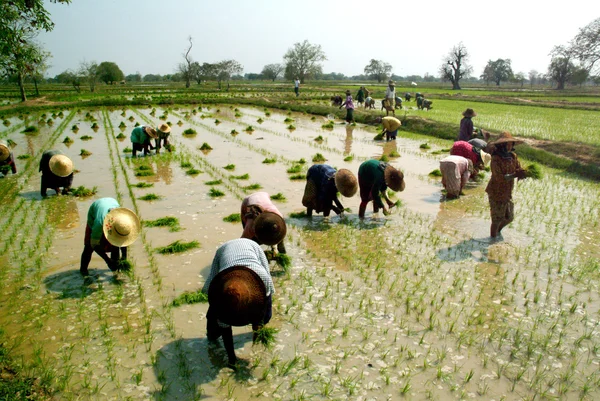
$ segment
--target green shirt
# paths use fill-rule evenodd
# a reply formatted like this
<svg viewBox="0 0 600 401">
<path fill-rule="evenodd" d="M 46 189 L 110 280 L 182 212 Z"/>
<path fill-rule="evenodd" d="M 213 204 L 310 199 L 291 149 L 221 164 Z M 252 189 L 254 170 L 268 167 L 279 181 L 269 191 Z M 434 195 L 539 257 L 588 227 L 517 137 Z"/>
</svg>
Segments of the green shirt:
<svg viewBox="0 0 600 401">
<path fill-rule="evenodd" d="M 92 203 L 88 211 L 87 220 L 87 224 L 91 229 L 91 242 L 93 246 L 99 243 L 103 236 L 103 228 L 104 220 L 109 211 L 120 206 L 116 199 L 110 198 L 101 198 Z"/>
<path fill-rule="evenodd" d="M 134 128 L 131 134 L 131 142 L 135 144 L 139 144 L 143 145 L 150 144 L 150 137 L 145 131 L 143 126 L 139 126 L 139 127 Z"/>
<path fill-rule="evenodd" d="M 361 200 L 366 201 L 370 197 L 378 207 L 383 207 L 383 203 L 380 198 L 380 194 L 386 190 L 387 188 L 385 181 L 384 171 L 388 164 L 375 159 L 370 159 L 361 164 L 358 171 L 358 178 L 361 189 L 360 193 L 361 195 Z"/>
</svg>

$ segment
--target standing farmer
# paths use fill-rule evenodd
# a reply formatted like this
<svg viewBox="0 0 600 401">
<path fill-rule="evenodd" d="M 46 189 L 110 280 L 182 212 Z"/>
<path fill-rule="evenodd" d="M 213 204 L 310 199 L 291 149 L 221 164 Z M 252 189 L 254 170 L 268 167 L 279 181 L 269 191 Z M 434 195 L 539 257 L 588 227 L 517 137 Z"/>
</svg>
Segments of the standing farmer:
<svg viewBox="0 0 600 401">
<path fill-rule="evenodd" d="M 386 90 L 385 98 L 383 102 L 383 107 L 385 107 L 386 111 L 386 116 L 389 115 L 390 110 L 395 117 L 395 110 L 394 105 L 396 96 L 395 87 L 395 83 L 392 79 L 388 81 L 388 86 Z"/>
<path fill-rule="evenodd" d="M 0 142 L 0 167 L 9 166 L 5 169 L 10 169 L 12 172 L 12 174 L 16 174 L 17 172 L 16 166 L 13 154 L 7 144 L 3 142 Z M 8 175 L 1 170 L 4 175 Z"/>
<path fill-rule="evenodd" d="M 365 88 L 361 86 L 358 91 L 357 94 L 357 103 L 359 106 L 363 104 L 366 97 L 363 89 Z"/>
<path fill-rule="evenodd" d="M 298 77 L 296 77 L 294 81 L 294 91 L 297 97 L 299 96 L 299 91 L 300 81 Z"/>
<path fill-rule="evenodd" d="M 162 123 L 158 128 L 156 134 L 157 136 L 155 140 L 156 153 L 159 154 L 161 149 L 162 145 L 170 152 L 171 150 L 170 146 L 169 139 L 171 128 L 168 124 Z"/>
<path fill-rule="evenodd" d="M 381 196 L 383 196 L 389 208 L 393 207 L 394 203 L 388 198 L 387 191 L 388 187 L 394 191 L 398 192 L 404 190 L 405 186 L 403 173 L 387 163 L 372 159 L 362 163 L 359 168 L 358 177 L 361 201 L 359 209 L 359 217 L 364 218 L 366 207 L 369 201 L 373 201 L 373 212 L 377 213 L 379 208 L 383 209 L 383 214 L 387 215 L 390 213 L 381 200 Z"/>
<path fill-rule="evenodd" d="M 458 139 L 460 141 L 465 141 L 467 142 L 472 139 L 473 134 L 474 130 L 474 126 L 472 120 L 473 117 L 477 116 L 477 113 L 472 109 L 468 108 L 462 113 L 463 117 L 460 123 L 460 129 Z"/>
<path fill-rule="evenodd" d="M 258 243 L 273 246 L 277 245 L 278 252 L 283 253 L 287 253 L 283 241 L 287 231 L 286 224 L 281 213 L 272 202 L 267 192 L 257 192 L 246 197 L 243 201 L 241 207 L 241 217 L 243 229 L 242 238 L 251 239 Z"/>
<path fill-rule="evenodd" d="M 73 164 L 70 158 L 64 155 L 59 150 L 48 150 L 43 153 L 40 161 L 39 170 L 42 174 L 41 181 L 41 196 L 46 197 L 48 187 L 54 190 L 58 196 L 59 195 L 61 186 L 63 188 L 62 193 L 63 195 L 68 193 L 72 185 L 73 179 Z"/>
<path fill-rule="evenodd" d="M 470 176 L 473 171 L 473 165 L 472 161 L 464 157 L 455 155 L 450 155 L 440 161 L 440 170 L 442 174 L 442 184 L 447 191 L 446 199 L 453 199 L 458 198 L 469 179 Z"/>
<path fill-rule="evenodd" d="M 345 106 L 347 112 L 346 115 L 346 121 L 347 123 L 351 123 L 355 120 L 353 118 L 354 106 L 353 101 L 350 90 L 346 90 L 346 99 L 344 103 L 340 106 L 340 109 Z"/>
<path fill-rule="evenodd" d="M 354 196 L 358 188 L 358 183 L 356 178 L 350 170 L 342 169 L 338 171 L 334 168 L 325 164 L 316 164 L 309 168 L 307 174 L 307 181 L 302 202 L 303 206 L 307 207 L 307 215 L 311 218 L 313 210 L 317 213 L 323 212 L 324 217 L 328 217 L 332 210 L 339 215 L 343 214 L 344 208 L 337 196 L 338 190 L 343 196 L 350 197 Z"/>
<path fill-rule="evenodd" d="M 228 356 L 228 363 L 232 367 L 236 364 L 237 360 L 234 349 L 232 330 L 231 326 L 245 326 L 251 324 L 254 333 L 270 321 L 272 314 L 272 297 L 275 291 L 267 259 L 261 247 L 253 241 L 243 238 L 228 241 L 219 247 L 212 262 L 211 270 L 202 291 L 208 295 L 209 306 L 206 317 L 207 321 L 207 340 L 215 341 L 222 336 L 225 349 Z"/>
<path fill-rule="evenodd" d="M 149 154 L 149 149 L 154 149 L 151 143 L 150 139 L 156 139 L 157 135 L 155 129 L 147 126 L 140 126 L 134 128 L 131 134 L 132 150 L 132 157 L 136 157 L 136 151 L 143 151 L 145 156 Z"/>
<path fill-rule="evenodd" d="M 106 263 L 110 270 L 116 271 L 120 253 L 122 261 L 127 259 L 127 247 L 133 243 L 137 238 L 140 232 L 140 222 L 136 214 L 129 209 L 121 207 L 115 199 L 111 198 L 101 198 L 92 203 L 88 211 L 86 228 L 84 240 L 84 249 L 81 256 L 80 273 L 84 276 L 89 276 L 88 268 L 93 252 L 96 252 Z M 107 252 L 111 252 L 111 257 L 107 257 Z"/>
</svg>

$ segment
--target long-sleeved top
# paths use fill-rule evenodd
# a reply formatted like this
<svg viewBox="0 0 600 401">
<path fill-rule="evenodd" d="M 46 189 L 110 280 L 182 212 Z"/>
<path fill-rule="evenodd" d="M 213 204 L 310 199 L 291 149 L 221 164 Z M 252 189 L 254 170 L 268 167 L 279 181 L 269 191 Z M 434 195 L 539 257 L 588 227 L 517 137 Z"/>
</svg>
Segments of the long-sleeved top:
<svg viewBox="0 0 600 401">
<path fill-rule="evenodd" d="M 380 197 L 381 193 L 388 189 L 385 180 L 384 171 L 387 166 L 387 163 L 373 159 L 363 162 L 360 166 L 358 172 L 358 179 L 359 183 L 361 200 L 364 202 L 371 200 L 380 208 L 384 207 Z"/>
<path fill-rule="evenodd" d="M 383 127 L 386 131 L 391 133 L 398 130 L 401 125 L 401 121 L 394 117 L 390 116 L 387 116 L 382 118 L 382 123 Z"/>
<path fill-rule="evenodd" d="M 346 98 L 345 102 L 341 105 L 344 106 L 345 106 L 346 109 L 354 109 L 354 107 L 353 100 L 351 95 L 347 95 Z"/>
<path fill-rule="evenodd" d="M 260 246 L 252 240 L 243 238 L 228 241 L 219 247 L 214 257 L 209 275 L 206 280 L 203 287 L 203 292 L 208 293 L 212 281 L 216 275 L 223 271 L 235 266 L 243 266 L 255 272 L 260 278 L 265 286 L 267 297 L 275 293 L 273 282 L 271 277 L 269 265 L 264 252 Z"/>
<path fill-rule="evenodd" d="M 16 174 L 17 172 L 16 166 L 13 153 L 11 152 L 10 151 L 8 158 L 2 161 L 0 161 L 0 166 L 4 166 L 7 165 L 11 167 L 11 170 L 13 174 Z"/>
<path fill-rule="evenodd" d="M 50 169 L 50 160 L 53 156 L 58 155 L 64 154 L 58 150 L 48 150 L 43 153 L 40 160 L 39 171 L 42 172 L 42 183 L 45 188 L 61 188 L 71 187 L 73 180 L 73 173 L 66 177 L 61 177 L 54 174 Z"/>
<path fill-rule="evenodd" d="M 452 155 L 446 157 L 440 161 L 440 170 L 442 174 L 442 183 L 444 187 L 450 195 L 458 196 L 460 192 L 465 186 L 470 176 L 470 160 L 464 157 L 456 155 Z"/>
<path fill-rule="evenodd" d="M 452 147 L 450 154 L 452 155 L 461 156 L 470 160 L 473 164 L 475 166 L 481 163 L 481 160 L 479 152 L 479 148 L 474 148 L 470 143 L 463 141 L 455 141 Z"/>
<path fill-rule="evenodd" d="M 471 117 L 463 117 L 463 118 L 460 123 L 460 129 L 458 139 L 459 141 L 463 141 L 467 142 L 471 139 L 473 132 L 473 128 L 474 126 Z"/>
<path fill-rule="evenodd" d="M 104 220 L 109 211 L 120 206 L 117 200 L 107 197 L 105 198 L 101 198 L 93 202 L 88 211 L 87 218 L 87 224 L 91 230 L 91 243 L 93 247 L 99 244 L 104 236 L 103 228 Z"/>
<path fill-rule="evenodd" d="M 522 170 L 516 154 L 514 152 L 510 152 L 510 158 L 504 158 L 498 155 L 492 155 L 491 170 L 492 174 L 487 186 L 486 189 L 489 198 L 498 202 L 505 202 L 512 199 L 512 193 L 514 186 L 514 179 L 508 180 L 505 179 L 504 175 L 509 174 L 515 174 L 517 171 Z"/>
<path fill-rule="evenodd" d="M 266 192 L 257 192 L 250 195 L 243 200 L 241 207 L 241 219 L 244 226 L 242 237 L 243 238 L 251 239 L 255 237 L 253 218 L 248 219 L 246 216 L 247 212 L 249 206 L 254 205 L 259 206 L 263 212 L 272 212 L 283 218 L 283 216 L 271 200 L 269 194 Z"/>
<path fill-rule="evenodd" d="M 316 188 L 317 195 L 315 212 L 320 213 L 326 211 L 330 211 L 333 207 L 334 202 L 339 209 L 344 210 L 342 205 L 337 197 L 337 188 L 335 184 L 335 178 L 336 169 L 331 166 L 324 164 L 317 164 L 310 167 L 307 172 L 307 179 L 313 182 Z"/>
<path fill-rule="evenodd" d="M 364 92 L 362 88 L 360 88 L 357 93 L 357 101 L 360 103 L 364 102 L 365 98 L 365 96 Z"/>
<path fill-rule="evenodd" d="M 132 143 L 136 144 L 145 145 L 149 145 L 150 143 L 150 137 L 146 132 L 144 128 L 146 127 L 142 126 L 139 126 L 134 128 L 131 134 L 130 138 Z"/>
</svg>

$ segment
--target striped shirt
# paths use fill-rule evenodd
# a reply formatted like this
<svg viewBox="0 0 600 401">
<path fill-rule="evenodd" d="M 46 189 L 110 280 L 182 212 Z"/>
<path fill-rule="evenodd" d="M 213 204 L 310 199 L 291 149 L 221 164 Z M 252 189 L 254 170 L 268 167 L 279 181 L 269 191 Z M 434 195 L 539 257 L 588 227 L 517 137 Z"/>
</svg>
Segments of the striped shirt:
<svg viewBox="0 0 600 401">
<path fill-rule="evenodd" d="M 207 294 L 211 283 L 215 276 L 221 272 L 235 266 L 244 266 L 255 272 L 261 279 L 265 286 L 267 296 L 273 295 L 275 291 L 270 271 L 269 265 L 264 252 L 260 246 L 250 239 L 241 238 L 228 241 L 220 246 L 215 255 L 209 275 L 205 282 L 202 291 Z"/>
</svg>

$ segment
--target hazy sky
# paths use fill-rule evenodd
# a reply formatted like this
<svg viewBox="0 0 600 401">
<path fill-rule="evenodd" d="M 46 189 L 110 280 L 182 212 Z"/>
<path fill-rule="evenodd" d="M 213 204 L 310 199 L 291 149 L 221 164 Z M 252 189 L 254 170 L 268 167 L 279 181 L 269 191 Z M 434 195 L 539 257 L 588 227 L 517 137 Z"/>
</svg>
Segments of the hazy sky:
<svg viewBox="0 0 600 401">
<path fill-rule="evenodd" d="M 53 55 L 48 76 L 54 76 L 67 69 L 76 69 L 81 61 L 114 61 L 126 75 L 139 72 L 143 75 L 174 73 L 187 44 L 187 37 L 191 35 L 195 43 L 191 52 L 194 61 L 211 63 L 226 59 L 235 59 L 243 65 L 245 73 L 251 72 L 260 73 L 264 65 L 282 62 L 283 55 L 293 44 L 304 40 L 321 45 L 328 58 L 324 63 L 324 72 L 338 72 L 349 76 L 362 74 L 365 66 L 373 58 L 390 63 L 396 75 L 437 75 L 442 57 L 461 41 L 468 49 L 475 76 L 480 76 L 488 59 L 511 58 L 514 72 L 546 71 L 550 59 L 548 55 L 554 45 L 565 44 L 577 34 L 578 30 L 600 16 L 600 0 L 545 1 L 538 0 L 472 1 L 438 1 L 306 0 L 298 1 L 276 0 L 73 0 L 70 5 L 46 4 L 56 25 L 52 32 L 40 34 L 39 40 Z"/>
</svg>

